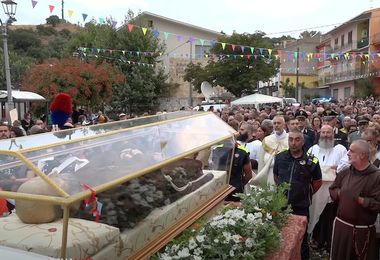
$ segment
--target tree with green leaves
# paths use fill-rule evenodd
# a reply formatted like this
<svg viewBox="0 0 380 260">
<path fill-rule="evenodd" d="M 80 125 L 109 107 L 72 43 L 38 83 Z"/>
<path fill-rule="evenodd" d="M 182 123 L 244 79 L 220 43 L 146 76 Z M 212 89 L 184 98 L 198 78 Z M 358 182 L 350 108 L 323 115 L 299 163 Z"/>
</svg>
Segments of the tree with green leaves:
<svg viewBox="0 0 380 260">
<path fill-rule="evenodd" d="M 127 77 L 126 83 L 115 86 L 109 106 L 119 112 L 138 113 L 155 110 L 158 105 L 158 98 L 166 96 L 171 85 L 167 83 L 167 76 L 164 72 L 162 66 L 156 66 L 161 63 L 159 53 L 164 51 L 164 47 L 150 30 L 145 34 L 140 30 L 129 31 L 126 25 L 116 30 L 112 26 L 112 22 L 107 20 L 106 24 L 100 25 L 93 23 L 89 23 L 82 29 L 78 33 L 74 34 L 68 45 L 67 51 L 71 53 L 81 46 L 87 48 L 80 50 L 79 55 L 86 60 L 94 60 L 97 62 L 101 62 L 105 61 L 114 65 Z M 125 24 L 134 22 L 133 12 L 129 12 L 129 16 L 126 19 Z"/>
<path fill-rule="evenodd" d="M 262 81 L 266 81 L 277 73 L 278 64 L 273 57 L 267 50 L 273 48 L 273 44 L 269 38 L 267 38 L 263 32 L 257 32 L 253 34 L 237 34 L 235 33 L 231 36 L 224 36 L 217 40 L 220 42 L 232 44 L 237 43 L 244 46 L 254 46 L 261 47 L 252 49 L 249 47 L 243 48 L 237 47 L 233 50 L 231 45 L 226 45 L 224 49 L 220 44 L 216 44 L 211 50 L 210 59 L 205 67 L 200 64 L 190 64 L 186 69 L 185 80 L 190 82 L 200 92 L 200 83 L 205 80 L 209 82 L 214 87 L 218 85 L 223 87 L 234 95 L 238 97 L 245 94 L 253 94 L 257 89 L 257 82 Z M 217 59 L 213 54 L 215 54 Z"/>
<path fill-rule="evenodd" d="M 56 15 L 53 15 L 47 18 L 46 19 L 46 24 L 49 24 L 53 26 L 54 28 L 57 24 L 61 23 L 61 19 Z"/>
</svg>

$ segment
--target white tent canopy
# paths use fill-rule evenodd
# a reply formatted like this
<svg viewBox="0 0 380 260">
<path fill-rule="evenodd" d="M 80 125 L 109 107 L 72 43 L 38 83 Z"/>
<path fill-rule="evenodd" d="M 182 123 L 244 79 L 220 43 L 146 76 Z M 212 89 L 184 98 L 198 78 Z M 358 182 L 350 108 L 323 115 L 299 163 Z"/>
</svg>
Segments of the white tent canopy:
<svg viewBox="0 0 380 260">
<path fill-rule="evenodd" d="M 245 96 L 241 98 L 231 102 L 232 105 L 255 105 L 255 107 L 258 107 L 259 104 L 274 103 L 281 103 L 282 105 L 283 100 L 282 98 L 274 97 L 266 95 L 256 93 L 251 95 Z"/>
<path fill-rule="evenodd" d="M 42 96 L 38 94 L 32 92 L 26 91 L 20 91 L 12 90 L 12 98 L 16 101 L 45 101 L 45 98 Z M 7 97 L 7 91 L 3 90 L 0 90 L 0 99 L 6 99 Z"/>
</svg>

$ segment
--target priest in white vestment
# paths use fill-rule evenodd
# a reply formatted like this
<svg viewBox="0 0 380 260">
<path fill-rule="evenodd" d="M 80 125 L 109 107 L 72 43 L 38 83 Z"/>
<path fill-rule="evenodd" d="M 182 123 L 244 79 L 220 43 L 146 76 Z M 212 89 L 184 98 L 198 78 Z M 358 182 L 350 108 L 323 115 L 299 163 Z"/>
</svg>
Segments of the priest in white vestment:
<svg viewBox="0 0 380 260">
<path fill-rule="evenodd" d="M 288 148 L 288 134 L 285 130 L 285 121 L 283 116 L 275 116 L 273 119 L 274 133 L 268 136 L 263 139 L 259 155 L 258 168 L 258 173 L 251 183 L 256 184 L 262 183 L 266 183 L 271 185 L 275 185 L 273 174 L 274 158 L 278 153 Z"/>
<path fill-rule="evenodd" d="M 312 199 L 312 203 L 309 209 L 310 217 L 308 228 L 308 232 L 310 235 L 313 231 L 315 226 L 318 222 L 321 215 L 326 205 L 332 201 L 329 194 L 329 187 L 335 179 L 336 175 L 336 170 L 339 163 L 346 154 L 347 152 L 346 148 L 342 145 L 338 144 L 334 146 L 334 135 L 333 128 L 329 125 L 323 125 L 321 129 L 320 136 L 318 144 L 312 146 L 307 152 L 311 154 L 318 158 L 322 173 L 322 185 L 318 191 L 313 195 Z M 329 241 L 322 241 L 323 244 L 326 243 L 325 246 L 331 242 Z M 325 229 L 328 227 L 322 227 Z"/>
</svg>

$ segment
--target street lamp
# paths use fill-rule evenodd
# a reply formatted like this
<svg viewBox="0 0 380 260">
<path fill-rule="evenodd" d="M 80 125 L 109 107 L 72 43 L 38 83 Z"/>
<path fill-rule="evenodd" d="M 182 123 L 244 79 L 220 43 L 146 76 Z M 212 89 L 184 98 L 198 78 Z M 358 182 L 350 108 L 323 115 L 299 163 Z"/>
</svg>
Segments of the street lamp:
<svg viewBox="0 0 380 260">
<path fill-rule="evenodd" d="M 1 1 L 3 8 L 4 12 L 8 17 L 4 24 L 0 18 L 1 28 L 2 26 L 3 46 L 5 72 L 7 91 L 7 96 L 6 111 L 8 119 L 10 120 L 9 112 L 13 106 L 12 91 L 11 84 L 11 80 L 9 60 L 8 45 L 7 38 L 8 40 L 7 28 L 8 30 L 8 25 L 15 21 L 16 21 L 15 17 L 17 7 L 17 3 L 11 0 L 5 0 Z"/>
</svg>

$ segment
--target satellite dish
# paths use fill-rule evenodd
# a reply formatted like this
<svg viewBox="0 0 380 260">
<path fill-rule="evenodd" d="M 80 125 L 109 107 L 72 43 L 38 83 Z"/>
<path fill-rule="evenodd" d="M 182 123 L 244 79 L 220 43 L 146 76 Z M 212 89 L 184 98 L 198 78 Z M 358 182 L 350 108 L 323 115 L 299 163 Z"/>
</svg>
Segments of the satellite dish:
<svg viewBox="0 0 380 260">
<path fill-rule="evenodd" d="M 204 80 L 201 84 L 201 91 L 205 98 L 208 103 L 210 101 L 210 97 L 212 97 L 214 95 L 213 88 L 209 82 L 205 81 Z"/>
</svg>

